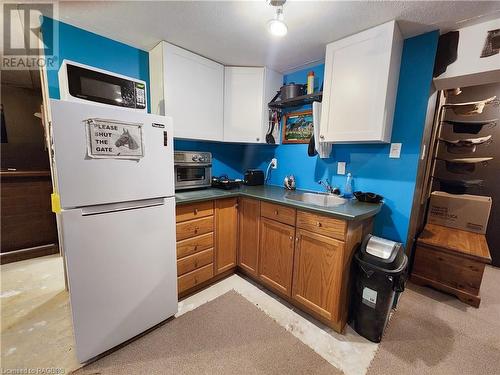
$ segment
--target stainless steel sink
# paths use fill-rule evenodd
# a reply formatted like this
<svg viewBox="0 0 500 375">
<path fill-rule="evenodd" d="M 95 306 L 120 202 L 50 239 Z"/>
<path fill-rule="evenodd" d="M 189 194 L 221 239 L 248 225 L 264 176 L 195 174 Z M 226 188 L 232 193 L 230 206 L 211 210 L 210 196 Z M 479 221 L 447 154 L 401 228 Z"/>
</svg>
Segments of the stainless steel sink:
<svg viewBox="0 0 500 375">
<path fill-rule="evenodd" d="M 323 207 L 331 207 L 341 205 L 347 202 L 347 199 L 332 194 L 312 193 L 306 192 L 302 193 L 296 192 L 285 194 L 285 199 L 297 201 Z"/>
</svg>

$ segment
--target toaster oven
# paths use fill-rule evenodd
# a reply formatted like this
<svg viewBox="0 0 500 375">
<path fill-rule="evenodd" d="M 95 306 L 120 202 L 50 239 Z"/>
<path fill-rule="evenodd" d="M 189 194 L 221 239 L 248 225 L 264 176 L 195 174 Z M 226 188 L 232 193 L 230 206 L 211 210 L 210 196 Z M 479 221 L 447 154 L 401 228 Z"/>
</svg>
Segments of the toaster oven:
<svg viewBox="0 0 500 375">
<path fill-rule="evenodd" d="M 174 151 L 174 158 L 175 184 L 175 190 L 182 190 L 189 189 L 210 187 L 211 185 L 212 171 L 212 156 L 210 152 L 182 151 Z"/>
</svg>

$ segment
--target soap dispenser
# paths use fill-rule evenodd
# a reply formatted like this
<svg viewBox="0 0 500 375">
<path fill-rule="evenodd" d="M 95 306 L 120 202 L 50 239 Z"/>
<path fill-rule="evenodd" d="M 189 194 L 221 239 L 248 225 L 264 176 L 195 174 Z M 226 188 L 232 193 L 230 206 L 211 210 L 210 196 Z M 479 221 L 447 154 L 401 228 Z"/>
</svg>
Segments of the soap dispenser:
<svg viewBox="0 0 500 375">
<path fill-rule="evenodd" d="M 348 173 L 347 176 L 344 192 L 343 196 L 346 198 L 352 198 L 353 194 L 353 178 L 351 173 Z"/>
</svg>

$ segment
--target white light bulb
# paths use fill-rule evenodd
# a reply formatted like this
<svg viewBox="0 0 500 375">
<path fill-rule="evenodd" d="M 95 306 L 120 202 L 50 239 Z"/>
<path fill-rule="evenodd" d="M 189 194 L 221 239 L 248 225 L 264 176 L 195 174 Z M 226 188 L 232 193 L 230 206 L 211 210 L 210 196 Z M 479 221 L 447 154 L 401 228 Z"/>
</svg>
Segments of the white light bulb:
<svg viewBox="0 0 500 375">
<path fill-rule="evenodd" d="M 277 19 L 273 19 L 268 22 L 268 27 L 269 31 L 272 35 L 279 36 L 283 36 L 287 34 L 287 25 L 282 21 Z"/>
<path fill-rule="evenodd" d="M 284 19 L 283 14 L 283 10 L 281 7 L 276 9 L 276 14 L 275 18 L 269 21 L 267 25 L 268 27 L 269 32 L 273 35 L 281 37 L 282 36 L 286 35 L 288 30 L 287 26 L 283 20 Z"/>
</svg>

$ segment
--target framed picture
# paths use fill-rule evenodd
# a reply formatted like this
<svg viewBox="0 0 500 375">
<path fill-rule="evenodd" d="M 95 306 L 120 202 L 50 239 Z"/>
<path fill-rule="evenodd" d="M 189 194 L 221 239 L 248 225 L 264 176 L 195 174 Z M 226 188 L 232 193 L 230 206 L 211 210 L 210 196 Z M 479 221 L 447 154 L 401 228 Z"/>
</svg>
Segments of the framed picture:
<svg viewBox="0 0 500 375">
<path fill-rule="evenodd" d="M 288 113 L 283 115 L 282 132 L 282 143 L 303 143 L 308 144 L 313 134 L 313 119 L 312 110 L 307 110 L 305 111 Z"/>
</svg>

